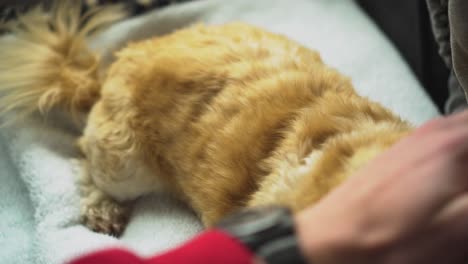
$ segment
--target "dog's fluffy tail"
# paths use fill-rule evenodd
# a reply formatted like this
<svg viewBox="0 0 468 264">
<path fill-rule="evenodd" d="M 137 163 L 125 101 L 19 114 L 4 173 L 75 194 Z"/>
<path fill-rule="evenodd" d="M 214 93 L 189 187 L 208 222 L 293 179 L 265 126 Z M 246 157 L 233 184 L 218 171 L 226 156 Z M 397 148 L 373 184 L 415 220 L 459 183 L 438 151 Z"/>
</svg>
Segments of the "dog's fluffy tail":
<svg viewBox="0 0 468 264">
<path fill-rule="evenodd" d="M 98 75 L 99 57 L 88 48 L 87 41 L 101 29 L 126 16 L 126 12 L 122 6 L 110 6 L 98 8 L 84 12 L 81 6 L 81 1 L 73 0 L 55 0 L 53 4 L 48 8 L 40 6 L 20 15 L 13 21 L 0 24 L 1 28 L 7 32 L 0 40 L 0 115 L 10 112 L 14 112 L 23 116 L 38 111 L 43 114 L 56 107 L 64 108 L 73 115 L 88 110 L 99 97 L 100 89 L 100 83 Z"/>
</svg>

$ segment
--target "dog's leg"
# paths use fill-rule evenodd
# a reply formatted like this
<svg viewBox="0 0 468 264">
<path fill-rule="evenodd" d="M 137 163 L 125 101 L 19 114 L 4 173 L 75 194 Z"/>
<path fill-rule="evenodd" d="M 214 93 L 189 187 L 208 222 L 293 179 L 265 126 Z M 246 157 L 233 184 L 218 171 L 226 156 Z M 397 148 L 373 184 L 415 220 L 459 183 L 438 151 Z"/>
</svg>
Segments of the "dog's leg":
<svg viewBox="0 0 468 264">
<path fill-rule="evenodd" d="M 81 199 L 80 202 L 80 216 L 82 224 L 83 224 L 92 230 L 97 232 L 109 234 L 116 236 L 120 236 L 124 230 L 128 221 L 131 211 L 131 201 L 122 202 L 118 202 L 103 191 L 96 185 L 87 170 L 83 170 L 82 176 L 80 178 L 79 183 Z"/>
<path fill-rule="evenodd" d="M 135 143 L 134 132 L 128 125 L 128 116 L 123 113 L 110 113 L 107 106 L 103 106 L 103 102 L 97 102 L 88 117 L 86 128 L 82 137 L 78 139 L 77 146 L 83 156 L 81 164 L 82 169 L 81 184 L 81 205 L 82 223 L 94 231 L 119 235 L 126 226 L 130 211 L 127 204 L 142 196 L 153 192 L 161 187 L 158 170 L 153 166 L 149 166 L 145 160 L 145 154 L 141 149 L 141 145 Z"/>
</svg>

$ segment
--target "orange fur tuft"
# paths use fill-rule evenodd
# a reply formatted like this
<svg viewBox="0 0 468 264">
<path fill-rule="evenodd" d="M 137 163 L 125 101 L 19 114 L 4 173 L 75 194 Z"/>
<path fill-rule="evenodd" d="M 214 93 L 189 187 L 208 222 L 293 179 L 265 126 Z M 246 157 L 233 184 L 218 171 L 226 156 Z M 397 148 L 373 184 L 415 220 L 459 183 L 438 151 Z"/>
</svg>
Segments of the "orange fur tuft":
<svg viewBox="0 0 468 264">
<path fill-rule="evenodd" d="M 79 112 L 88 111 L 98 98 L 100 91 L 100 82 L 98 76 L 99 57 L 88 48 L 87 41 L 104 27 L 126 16 L 122 6 L 111 6 L 96 8 L 84 13 L 81 7 L 80 1 L 65 0 L 67 1 L 56 1 L 48 11 L 42 6 L 36 7 L 24 14 L 18 15 L 17 20 L 1 24 L 1 28 L 10 33 L 0 38 L 0 115 L 14 111 L 20 117 L 25 116 L 37 111 L 43 114 L 56 107 L 64 108 L 74 116 Z"/>
</svg>

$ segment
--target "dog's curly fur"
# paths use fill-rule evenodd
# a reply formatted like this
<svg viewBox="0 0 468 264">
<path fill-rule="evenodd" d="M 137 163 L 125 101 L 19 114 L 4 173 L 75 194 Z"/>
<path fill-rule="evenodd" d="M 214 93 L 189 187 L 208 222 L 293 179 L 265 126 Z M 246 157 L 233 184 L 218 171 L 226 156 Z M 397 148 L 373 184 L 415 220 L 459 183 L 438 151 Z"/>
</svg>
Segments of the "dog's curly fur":
<svg viewBox="0 0 468 264">
<path fill-rule="evenodd" d="M 85 172 L 81 181 L 83 222 L 93 230 L 117 234 L 121 232 L 128 216 L 128 206 L 123 204 L 145 194 L 160 190 L 169 191 L 190 205 L 199 215 L 206 226 L 212 225 L 225 215 L 239 208 L 271 204 L 285 205 L 296 211 L 314 203 L 364 164 L 412 130 L 411 126 L 380 105 L 358 95 L 347 78 L 322 63 L 319 54 L 285 37 L 242 23 L 232 23 L 215 26 L 196 25 L 167 35 L 131 44 L 117 53 L 117 60 L 104 72 L 98 73 L 99 58 L 84 45 L 90 34 L 100 27 L 121 17 L 120 13 L 107 8 L 83 15 L 74 1 L 58 1 L 49 15 L 38 8 L 24 15 L 15 24 L 7 26 L 14 36 L 0 44 L 0 68 L 9 70 L 0 74 L 0 88 L 5 96 L 0 100 L 2 111 L 16 110 L 30 112 L 39 109 L 62 108 L 72 113 L 89 111 L 85 129 L 77 144 L 84 156 L 82 164 Z"/>
</svg>

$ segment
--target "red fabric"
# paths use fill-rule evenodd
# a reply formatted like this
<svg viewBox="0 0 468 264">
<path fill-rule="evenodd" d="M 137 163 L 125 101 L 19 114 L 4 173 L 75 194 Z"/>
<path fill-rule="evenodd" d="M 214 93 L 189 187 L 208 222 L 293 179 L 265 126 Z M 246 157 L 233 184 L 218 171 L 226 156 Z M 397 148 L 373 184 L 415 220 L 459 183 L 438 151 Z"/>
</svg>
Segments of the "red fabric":
<svg viewBox="0 0 468 264">
<path fill-rule="evenodd" d="M 82 257 L 71 262 L 70 264 L 189 264 L 222 264 L 251 264 L 253 260 L 253 255 L 249 250 L 236 240 L 223 232 L 216 230 L 211 230 L 203 233 L 180 247 L 157 256 L 147 259 L 141 258 L 130 252 L 122 249 L 110 249 L 101 251 Z"/>
</svg>

